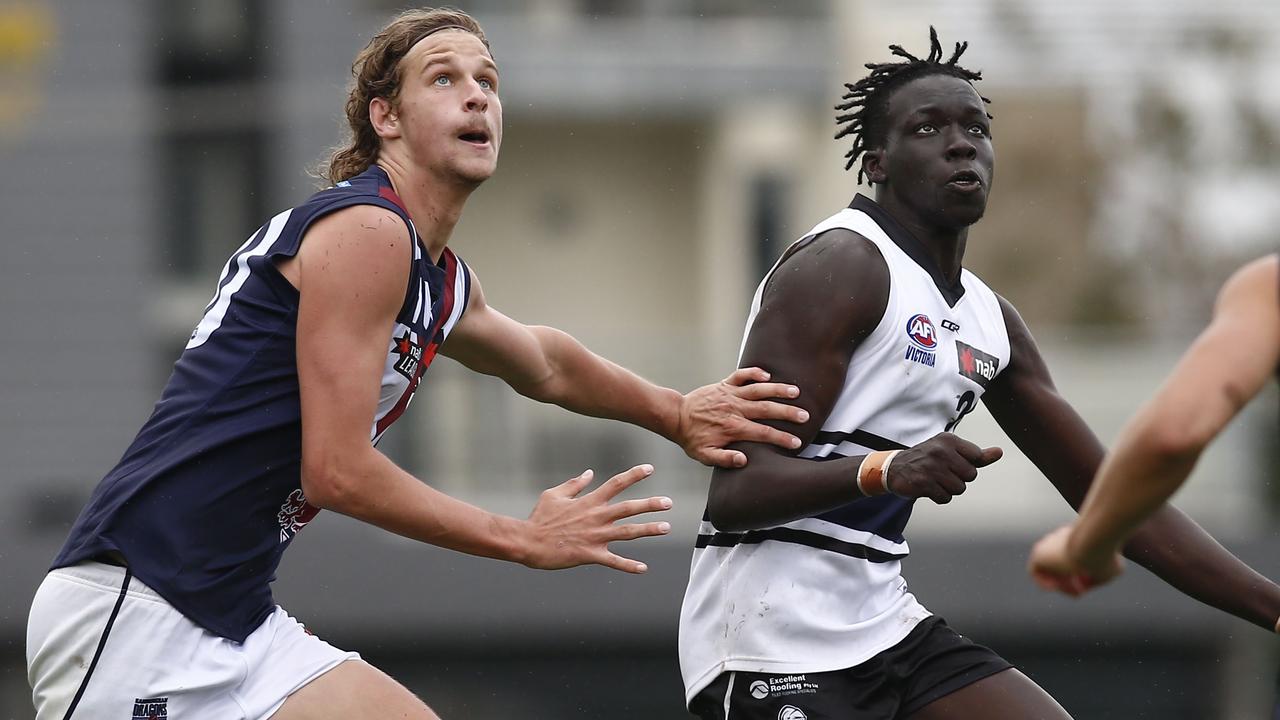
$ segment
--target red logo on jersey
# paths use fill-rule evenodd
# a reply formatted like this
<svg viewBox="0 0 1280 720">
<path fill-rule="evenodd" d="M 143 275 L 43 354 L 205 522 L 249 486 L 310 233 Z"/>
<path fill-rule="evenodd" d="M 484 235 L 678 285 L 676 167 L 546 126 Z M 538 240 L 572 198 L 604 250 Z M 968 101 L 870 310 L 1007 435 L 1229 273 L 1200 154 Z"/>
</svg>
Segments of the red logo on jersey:
<svg viewBox="0 0 1280 720">
<path fill-rule="evenodd" d="M 926 314 L 916 314 L 909 319 L 906 325 L 906 331 L 911 341 L 919 348 L 926 351 L 933 351 L 937 345 L 937 339 L 935 327 Z"/>
<path fill-rule="evenodd" d="M 319 513 L 320 509 L 308 503 L 301 489 L 296 489 L 289 495 L 278 514 L 278 521 L 280 525 L 280 543 L 286 542 L 295 535 Z"/>
<path fill-rule="evenodd" d="M 423 347 L 411 340 L 410 332 L 406 329 L 402 336 L 394 339 L 394 350 L 398 358 L 393 367 L 400 374 L 411 381 L 415 380 L 420 374 L 419 369 L 422 365 L 423 355 Z"/>
<path fill-rule="evenodd" d="M 963 376 L 973 381 L 985 389 L 998 372 L 1000 359 L 958 340 L 956 342 L 959 372 Z"/>
</svg>

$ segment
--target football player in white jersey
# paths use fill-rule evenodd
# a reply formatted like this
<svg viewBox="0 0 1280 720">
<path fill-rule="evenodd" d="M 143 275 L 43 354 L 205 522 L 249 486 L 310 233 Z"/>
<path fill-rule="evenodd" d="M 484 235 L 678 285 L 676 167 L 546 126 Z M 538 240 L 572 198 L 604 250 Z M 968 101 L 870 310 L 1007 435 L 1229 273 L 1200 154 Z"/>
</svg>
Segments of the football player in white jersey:
<svg viewBox="0 0 1280 720">
<path fill-rule="evenodd" d="M 1231 277 L 1220 291 L 1211 323 L 1189 349 L 1157 394 L 1128 423 L 1115 447 L 1107 455 L 1076 520 L 1044 537 L 1034 546 L 1029 565 L 1033 576 L 1042 587 L 1077 596 L 1116 577 L 1123 569 L 1121 550 L 1135 531 L 1175 493 L 1187 479 L 1202 452 L 1232 418 L 1280 372 L 1280 256 L 1272 255 L 1248 263 Z"/>
<path fill-rule="evenodd" d="M 738 445 L 751 460 L 743 469 L 715 469 L 681 617 L 681 664 L 691 711 L 706 720 L 774 720 L 781 717 L 844 720 L 1063 719 L 1071 716 L 1042 689 L 991 651 L 957 634 L 911 597 L 894 566 L 907 552 L 900 530 L 914 498 L 947 503 L 1002 453 L 998 448 L 981 448 L 950 433 L 979 396 L 1006 433 L 1073 507 L 1079 507 L 1103 458 L 1104 448 L 1070 404 L 1059 394 L 1025 322 L 1005 299 L 997 298 L 998 314 L 974 313 L 988 328 L 971 328 L 950 314 L 987 297 L 981 282 L 961 268 L 969 230 L 984 214 L 993 179 L 994 155 L 986 101 L 973 87 L 981 75 L 957 65 L 964 43 L 947 59 L 934 33 L 930 55 L 919 58 L 891 45 L 900 62 L 870 65 L 871 73 L 848 87 L 837 137 L 854 136 L 848 159 L 875 186 L 875 201 L 862 197 L 791 247 L 760 286 L 739 363 L 763 368 L 804 390 L 796 403 L 811 415 L 796 431 L 806 445 L 800 454 L 750 442 Z M 1166 504 L 1133 535 L 1124 552 L 1188 595 L 1270 630 L 1280 616 L 1280 587 L 1248 568 L 1178 511 Z M 956 388 L 947 373 L 973 380 L 969 393 L 927 398 L 917 384 Z M 958 336 L 977 330 L 994 345 L 978 352 Z M 916 301 L 944 314 L 930 318 L 933 309 L 910 311 Z M 993 346 L 1006 337 L 1007 350 Z"/>
</svg>

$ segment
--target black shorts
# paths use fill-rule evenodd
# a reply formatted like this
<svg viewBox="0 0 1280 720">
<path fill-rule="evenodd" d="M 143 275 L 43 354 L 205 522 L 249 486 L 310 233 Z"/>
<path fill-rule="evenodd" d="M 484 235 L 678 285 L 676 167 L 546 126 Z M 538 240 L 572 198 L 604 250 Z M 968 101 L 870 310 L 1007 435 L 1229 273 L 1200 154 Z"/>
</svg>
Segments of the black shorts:
<svg viewBox="0 0 1280 720">
<path fill-rule="evenodd" d="M 689 710 L 703 720 L 901 720 L 929 704 L 976 681 L 1013 666 L 991 650 L 953 631 L 940 617 L 932 616 L 919 623 L 899 644 L 854 667 L 834 671 L 785 675 L 774 673 L 724 672 L 692 700 Z"/>
</svg>

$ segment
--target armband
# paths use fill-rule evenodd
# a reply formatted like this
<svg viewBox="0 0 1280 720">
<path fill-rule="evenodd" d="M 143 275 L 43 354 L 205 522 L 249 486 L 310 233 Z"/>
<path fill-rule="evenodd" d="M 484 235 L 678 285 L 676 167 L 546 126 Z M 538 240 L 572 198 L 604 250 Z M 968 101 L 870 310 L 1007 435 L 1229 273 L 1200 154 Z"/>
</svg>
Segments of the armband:
<svg viewBox="0 0 1280 720">
<path fill-rule="evenodd" d="M 860 491 L 865 497 L 872 497 L 892 492 L 890 490 L 888 472 L 892 461 L 901 450 L 871 452 L 865 457 L 859 467 L 857 475 L 857 484 Z"/>
</svg>

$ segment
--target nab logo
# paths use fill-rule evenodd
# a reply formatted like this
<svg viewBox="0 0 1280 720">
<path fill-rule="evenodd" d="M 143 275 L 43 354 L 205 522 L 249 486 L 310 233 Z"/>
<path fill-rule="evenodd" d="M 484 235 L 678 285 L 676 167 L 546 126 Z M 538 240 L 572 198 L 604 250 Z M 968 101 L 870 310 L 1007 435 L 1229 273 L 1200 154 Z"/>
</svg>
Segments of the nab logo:
<svg viewBox="0 0 1280 720">
<path fill-rule="evenodd" d="M 999 369 L 999 358 L 957 340 L 956 343 L 959 373 L 986 389 L 995 376 Z"/>
<path fill-rule="evenodd" d="M 419 371 L 423 358 L 423 347 L 412 340 L 409 331 L 406 329 L 401 337 L 393 339 L 393 346 L 392 350 L 398 357 L 393 367 L 399 374 L 412 381 L 419 375 Z"/>
<path fill-rule="evenodd" d="M 923 351 L 933 351 L 937 345 L 937 339 L 935 327 L 926 314 L 916 314 L 909 319 L 906 325 L 906 332 L 913 343 Z"/>
</svg>

